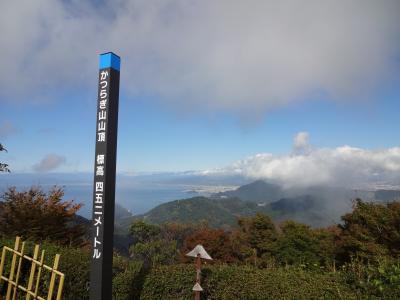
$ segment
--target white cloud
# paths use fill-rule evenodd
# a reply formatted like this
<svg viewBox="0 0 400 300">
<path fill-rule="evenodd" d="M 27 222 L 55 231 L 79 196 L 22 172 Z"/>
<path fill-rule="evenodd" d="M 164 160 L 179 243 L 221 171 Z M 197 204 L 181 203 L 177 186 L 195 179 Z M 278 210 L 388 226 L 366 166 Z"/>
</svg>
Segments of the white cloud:
<svg viewBox="0 0 400 300">
<path fill-rule="evenodd" d="M 310 151 L 306 153 L 282 155 L 274 155 L 267 153 L 258 154 L 236 162 L 225 168 L 213 171 L 214 173 L 233 174 L 241 175 L 253 179 L 263 179 L 281 184 L 287 187 L 308 187 L 316 185 L 323 185 L 353 187 L 367 184 L 384 183 L 399 185 L 400 163 L 400 147 L 376 150 L 369 150 L 346 146 L 334 148 L 310 148 Z M 294 142 L 298 139 L 297 135 Z"/>
<path fill-rule="evenodd" d="M 38 163 L 33 166 L 33 170 L 37 172 L 46 172 L 54 170 L 66 162 L 66 157 L 55 154 L 48 154 Z"/>
<path fill-rule="evenodd" d="M 323 93 L 342 101 L 351 98 L 365 98 L 373 87 L 394 76 L 399 66 L 397 58 L 400 46 L 400 2 L 396 0 L 302 1 L 289 0 L 277 1 L 252 0 L 246 1 L 185 1 L 181 0 L 159 1 L 128 0 L 106 1 L 100 5 L 82 1 L 23 0 L 19 1 L 1 1 L 0 38 L 0 64 L 5 71 L 0 74 L 0 99 L 14 100 L 18 97 L 27 101 L 82 87 L 91 91 L 97 78 L 97 54 L 110 50 L 122 55 L 122 87 L 133 95 L 146 94 L 158 96 L 165 101 L 177 102 L 178 107 L 193 106 L 207 110 L 229 110 L 242 113 L 258 113 L 290 103 L 301 101 L 311 95 Z"/>
<path fill-rule="evenodd" d="M 309 133 L 307 132 L 299 132 L 295 137 L 294 139 L 293 150 L 297 153 L 305 152 L 309 150 L 310 145 L 309 144 Z"/>
</svg>

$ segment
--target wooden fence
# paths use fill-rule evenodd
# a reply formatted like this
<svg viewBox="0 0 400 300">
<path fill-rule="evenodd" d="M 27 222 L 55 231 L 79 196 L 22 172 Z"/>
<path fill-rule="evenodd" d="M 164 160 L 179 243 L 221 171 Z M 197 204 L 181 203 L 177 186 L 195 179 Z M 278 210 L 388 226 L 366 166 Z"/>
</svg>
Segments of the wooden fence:
<svg viewBox="0 0 400 300">
<path fill-rule="evenodd" d="M 45 250 L 41 251 L 40 260 L 39 257 L 39 245 L 35 245 L 32 258 L 24 254 L 25 246 L 25 242 L 21 242 L 20 237 L 17 237 L 15 241 L 14 249 L 4 246 L 3 246 L 0 264 L 0 299 L 1 300 L 3 299 L 1 295 L 5 295 L 5 300 L 26 299 L 24 300 L 37 299 L 44 300 L 61 299 L 64 280 L 64 274 L 58 271 L 60 255 L 56 254 L 53 264 L 53 268 L 44 264 L 44 258 Z M 47 296 L 40 296 L 39 293 L 41 289 L 43 293 L 43 281 L 40 285 L 41 281 L 42 271 L 50 271 L 50 282 L 48 285 L 47 292 Z M 21 269 L 24 259 L 30 264 L 30 270 L 29 274 L 22 274 Z M 6 265 L 6 259 L 11 259 L 11 263 Z M 58 288 L 55 295 L 54 291 L 58 281 Z M 9 272 L 5 268 L 9 265 Z M 20 283 L 25 280 L 25 285 Z M 1 288 L 3 282 L 5 288 Z M 8 258 L 7 253 L 12 256 Z M 4 276 L 8 273 L 8 277 Z M 21 294 L 24 295 L 21 299 Z M 19 297 L 17 299 L 17 293 Z"/>
</svg>

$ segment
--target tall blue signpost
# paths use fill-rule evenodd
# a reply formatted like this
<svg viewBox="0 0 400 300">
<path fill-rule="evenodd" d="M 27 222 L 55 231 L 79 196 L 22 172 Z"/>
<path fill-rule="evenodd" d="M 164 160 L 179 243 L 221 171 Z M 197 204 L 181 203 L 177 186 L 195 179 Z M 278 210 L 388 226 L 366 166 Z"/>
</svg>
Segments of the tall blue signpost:
<svg viewBox="0 0 400 300">
<path fill-rule="evenodd" d="M 109 52 L 100 55 L 98 87 L 98 95 L 96 119 L 96 139 L 94 173 L 93 202 L 92 223 L 91 229 L 92 235 L 91 239 L 92 249 L 91 255 L 90 288 L 90 300 L 108 300 L 112 299 L 112 274 L 114 219 L 115 197 L 116 167 L 117 137 L 118 113 L 120 68 L 120 57 L 113 53 Z"/>
</svg>

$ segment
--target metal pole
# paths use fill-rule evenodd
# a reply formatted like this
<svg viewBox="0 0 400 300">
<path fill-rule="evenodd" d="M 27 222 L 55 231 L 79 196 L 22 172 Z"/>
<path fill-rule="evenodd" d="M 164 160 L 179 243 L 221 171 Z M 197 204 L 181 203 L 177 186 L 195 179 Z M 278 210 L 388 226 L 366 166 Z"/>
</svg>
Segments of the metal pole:
<svg viewBox="0 0 400 300">
<path fill-rule="evenodd" d="M 197 254 L 196 263 L 196 283 L 201 284 L 201 259 L 200 254 Z M 195 291 L 195 300 L 200 300 L 200 291 Z"/>
<path fill-rule="evenodd" d="M 192 290 L 195 291 L 195 300 L 200 300 L 200 294 L 203 290 L 203 289 L 200 284 L 201 282 L 201 259 L 205 259 L 212 260 L 211 256 L 208 254 L 202 245 L 197 245 L 193 250 L 186 254 L 186 256 L 193 257 L 195 258 L 196 272 L 196 282 Z"/>
</svg>

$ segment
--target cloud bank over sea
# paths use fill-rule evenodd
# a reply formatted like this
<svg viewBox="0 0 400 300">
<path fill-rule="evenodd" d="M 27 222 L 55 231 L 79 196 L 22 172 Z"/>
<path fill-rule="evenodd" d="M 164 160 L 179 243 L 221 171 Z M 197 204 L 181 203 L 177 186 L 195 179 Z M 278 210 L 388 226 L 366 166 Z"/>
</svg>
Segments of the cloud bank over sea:
<svg viewBox="0 0 400 300">
<path fill-rule="evenodd" d="M 260 153 L 235 162 L 228 166 L 222 168 L 206 171 L 205 174 L 236 175 L 251 179 L 262 179 L 279 184 L 287 188 L 298 187 L 309 187 L 321 185 L 338 186 L 349 188 L 361 187 L 370 189 L 378 185 L 395 186 L 400 186 L 400 147 L 370 150 L 353 147 L 346 145 L 333 148 L 315 148 L 309 142 L 309 134 L 305 132 L 299 132 L 294 139 L 293 151 L 287 154 L 275 155 L 268 153 Z"/>
</svg>

